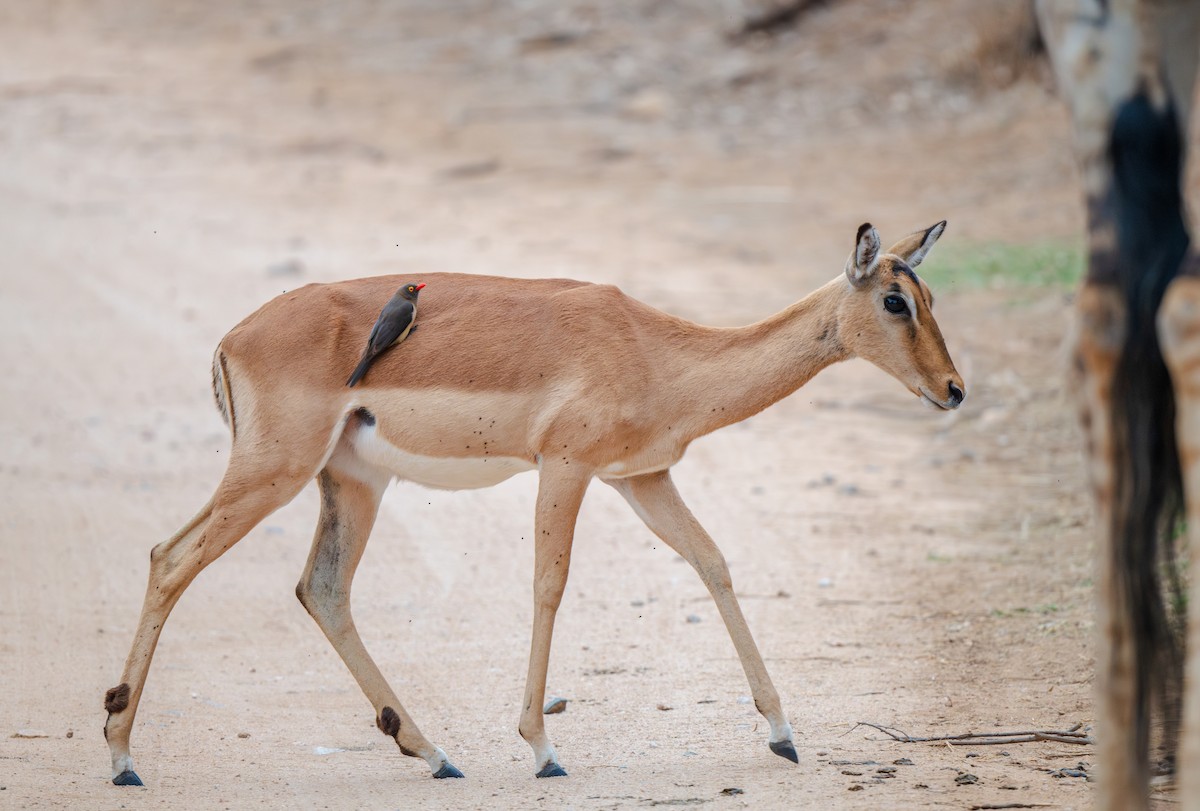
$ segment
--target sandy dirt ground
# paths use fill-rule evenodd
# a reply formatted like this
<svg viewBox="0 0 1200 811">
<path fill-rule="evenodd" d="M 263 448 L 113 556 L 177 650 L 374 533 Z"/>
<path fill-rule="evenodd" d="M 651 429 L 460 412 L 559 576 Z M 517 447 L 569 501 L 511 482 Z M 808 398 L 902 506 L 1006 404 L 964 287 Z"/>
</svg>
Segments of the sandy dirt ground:
<svg viewBox="0 0 1200 811">
<path fill-rule="evenodd" d="M 1094 784 L 1055 770 L 1091 766 L 1092 748 L 1048 743 L 966 748 L 892 742 L 857 721 L 885 724 L 918 735 L 1092 725 L 1091 521 L 1062 347 L 1071 319 L 1066 288 L 981 285 L 955 275 L 955 263 L 988 243 L 1074 242 L 1082 220 L 1064 115 L 1039 77 L 973 77 L 977 3 L 844 0 L 774 37 L 735 43 L 725 37 L 754 6 L 746 3 L 251 2 L 220 11 L 203 2 L 2 2 L 0 7 L 0 339 L 6 359 L 0 425 L 0 808 L 878 808 L 969 808 L 992 804 L 1089 808 Z M 111 786 L 101 696 L 116 682 L 136 624 L 152 544 L 169 536 L 206 501 L 222 472 L 229 441 L 208 390 L 211 350 L 232 325 L 272 296 L 312 281 L 443 270 L 612 282 L 653 306 L 709 324 L 747 324 L 783 307 L 840 272 L 859 223 L 870 218 L 890 239 L 945 217 L 951 226 L 929 261 L 940 321 L 969 393 L 960 412 L 928 412 L 888 376 L 858 360 L 834 368 L 766 413 L 697 442 L 675 470 L 680 489 L 726 554 L 747 616 L 797 733 L 798 767 L 773 756 L 724 627 L 697 576 L 654 538 L 609 488 L 592 487 L 580 517 L 571 582 L 558 617 L 548 691 L 571 701 L 547 723 L 570 778 L 535 781 L 530 751 L 516 732 L 531 618 L 533 475 L 485 491 L 436 492 L 401 483 L 390 489 L 354 588 L 356 624 L 411 713 L 469 779 L 437 782 L 377 731 L 370 706 L 293 594 L 318 513 L 314 487 L 265 521 L 191 586 L 165 629 L 134 731 L 134 755 L 147 789 Z"/>
</svg>

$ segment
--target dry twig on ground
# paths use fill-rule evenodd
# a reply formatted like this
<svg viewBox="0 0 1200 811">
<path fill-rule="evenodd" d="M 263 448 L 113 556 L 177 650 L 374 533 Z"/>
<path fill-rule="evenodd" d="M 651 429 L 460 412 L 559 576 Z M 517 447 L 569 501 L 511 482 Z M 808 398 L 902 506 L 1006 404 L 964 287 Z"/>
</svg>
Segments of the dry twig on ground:
<svg viewBox="0 0 1200 811">
<path fill-rule="evenodd" d="M 978 733 L 970 732 L 953 735 L 918 737 L 912 736 L 897 729 L 874 723 L 860 721 L 855 724 L 851 731 L 859 726 L 867 726 L 878 730 L 889 736 L 893 740 L 906 743 L 919 742 L 944 742 L 953 746 L 982 746 L 1044 741 L 1085 745 L 1092 745 L 1095 741 L 1085 732 L 1081 732 L 1082 722 L 1066 730 L 1026 730 L 1010 732 L 1000 732 Z"/>
</svg>

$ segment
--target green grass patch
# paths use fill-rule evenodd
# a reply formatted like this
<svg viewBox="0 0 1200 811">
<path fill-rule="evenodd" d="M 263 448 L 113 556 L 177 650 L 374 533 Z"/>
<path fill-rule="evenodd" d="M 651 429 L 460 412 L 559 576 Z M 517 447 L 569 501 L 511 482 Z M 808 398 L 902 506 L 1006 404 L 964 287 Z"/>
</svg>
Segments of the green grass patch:
<svg viewBox="0 0 1200 811">
<path fill-rule="evenodd" d="M 987 243 L 954 247 L 941 253 L 934 251 L 928 264 L 920 267 L 920 273 L 936 291 L 959 289 L 1013 289 L 1037 287 L 1070 288 L 1078 284 L 1083 275 L 1085 263 L 1082 247 L 1077 244 L 1042 242 L 1025 244 Z"/>
<path fill-rule="evenodd" d="M 1057 613 L 1062 610 L 1058 604 L 1049 603 L 1034 607 L 1022 606 L 1006 609 L 993 608 L 988 614 L 994 618 L 1010 618 L 1021 615 L 1030 615 L 1035 614 L 1045 616 Z"/>
</svg>

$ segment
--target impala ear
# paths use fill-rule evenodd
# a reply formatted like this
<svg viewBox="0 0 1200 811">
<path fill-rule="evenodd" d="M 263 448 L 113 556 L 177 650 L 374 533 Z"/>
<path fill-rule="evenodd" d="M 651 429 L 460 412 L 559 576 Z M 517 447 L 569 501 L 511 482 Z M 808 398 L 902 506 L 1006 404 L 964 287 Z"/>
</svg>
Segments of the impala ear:
<svg viewBox="0 0 1200 811">
<path fill-rule="evenodd" d="M 863 223 L 858 230 L 855 249 L 846 262 L 845 272 L 850 282 L 856 286 L 862 286 L 874 270 L 879 258 L 881 245 L 878 231 L 869 223 Z"/>
<path fill-rule="evenodd" d="M 887 253 L 896 255 L 903 259 L 910 267 L 915 269 L 923 260 L 944 231 L 947 223 L 943 220 L 922 231 L 918 231 L 903 238 L 888 250 Z"/>
</svg>

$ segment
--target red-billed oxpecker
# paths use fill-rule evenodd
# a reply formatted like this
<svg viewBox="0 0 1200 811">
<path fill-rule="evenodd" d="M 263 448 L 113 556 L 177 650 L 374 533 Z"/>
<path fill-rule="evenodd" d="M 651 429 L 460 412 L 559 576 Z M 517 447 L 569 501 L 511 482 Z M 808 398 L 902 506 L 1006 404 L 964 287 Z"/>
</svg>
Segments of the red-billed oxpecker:
<svg viewBox="0 0 1200 811">
<path fill-rule="evenodd" d="M 383 308 L 370 334 L 362 358 L 347 382 L 347 386 L 353 387 L 363 378 L 374 360 L 392 346 L 403 341 L 414 328 L 418 293 L 426 285 L 422 283 L 407 283 L 402 286 Z"/>
</svg>

